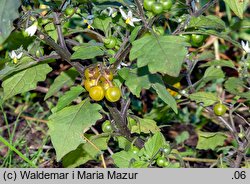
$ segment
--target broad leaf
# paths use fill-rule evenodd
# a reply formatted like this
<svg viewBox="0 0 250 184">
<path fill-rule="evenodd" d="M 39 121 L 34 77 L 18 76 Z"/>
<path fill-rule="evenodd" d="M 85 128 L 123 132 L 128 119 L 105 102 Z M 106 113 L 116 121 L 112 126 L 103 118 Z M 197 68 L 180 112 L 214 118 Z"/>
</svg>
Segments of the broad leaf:
<svg viewBox="0 0 250 184">
<path fill-rule="evenodd" d="M 81 86 L 79 84 L 78 86 L 74 86 L 62 96 L 59 99 L 57 103 L 56 107 L 53 108 L 52 111 L 54 113 L 61 110 L 62 109 L 68 105 L 75 99 L 83 92 L 86 90 Z"/>
<path fill-rule="evenodd" d="M 90 160 L 95 160 L 96 158 L 100 153 L 100 151 L 99 150 L 106 150 L 107 148 L 107 144 L 108 138 L 106 137 L 100 137 L 92 136 L 87 138 L 93 143 L 91 144 L 88 142 L 85 143 L 80 145 L 76 150 L 72 151 L 63 157 L 62 161 L 64 167 L 68 167 L 72 168 L 73 167 L 77 167 L 85 163 Z M 98 151 L 96 148 L 92 145 L 94 145 L 99 149 Z"/>
<path fill-rule="evenodd" d="M 104 52 L 101 48 L 100 46 L 89 44 L 91 43 L 85 43 L 81 46 L 77 46 L 73 48 L 75 51 L 71 57 L 71 59 L 80 59 L 82 60 L 87 59 L 91 59 L 96 57 L 97 56 L 101 56 L 105 53 Z"/>
<path fill-rule="evenodd" d="M 131 61 L 137 59 L 137 63 L 138 67 L 148 66 L 150 73 L 154 73 L 158 72 L 172 76 L 176 77 L 179 76 L 182 64 L 187 52 L 186 46 L 188 46 L 188 43 L 186 43 L 184 38 L 177 36 L 163 36 L 155 37 L 154 35 L 148 36 L 132 42 L 132 48 L 129 56 Z"/>
<path fill-rule="evenodd" d="M 230 8 L 239 18 L 243 19 L 244 5 L 244 1 L 249 1 L 247 0 L 224 0 L 225 2 Z"/>
<path fill-rule="evenodd" d="M 214 104 L 215 103 L 219 101 L 219 99 L 216 95 L 216 94 L 209 92 L 198 92 L 194 93 L 189 96 L 191 100 L 196 101 L 196 103 L 203 103 L 204 106 L 209 106 Z"/>
<path fill-rule="evenodd" d="M 20 5 L 20 1 L 10 0 L 1 0 L 0 3 L 0 44 L 2 44 L 8 37 L 13 29 L 14 29 L 12 21 L 13 22 L 19 16 L 18 9 Z"/>
<path fill-rule="evenodd" d="M 154 157 L 158 152 L 159 154 L 160 149 L 163 148 L 163 147 L 166 143 L 164 136 L 159 132 L 156 133 L 152 136 L 154 137 L 149 138 L 145 144 L 144 147 L 144 153 L 146 157 L 150 159 Z"/>
<path fill-rule="evenodd" d="M 73 69 L 69 69 L 69 70 L 63 72 L 58 76 L 57 77 L 54 81 L 52 85 L 50 86 L 49 90 L 46 95 L 44 99 L 45 100 L 47 99 L 59 91 L 62 87 L 66 86 L 70 86 L 74 84 L 75 79 L 79 74 L 78 72 Z"/>
<path fill-rule="evenodd" d="M 134 69 L 128 70 L 130 69 L 125 68 L 119 71 L 119 75 L 125 80 L 125 85 L 128 86 L 128 87 L 132 94 L 136 95 L 138 97 L 140 96 L 140 92 L 144 89 L 148 89 L 152 87 L 156 92 L 161 99 L 167 104 L 176 112 L 177 112 L 177 107 L 175 99 L 169 94 L 165 87 L 164 83 L 161 78 L 158 74 L 150 74 L 147 67 L 141 67 L 143 68 Z"/>
<path fill-rule="evenodd" d="M 95 124 L 97 120 L 102 117 L 98 110 L 101 110 L 101 106 L 97 104 L 91 104 L 88 98 L 79 104 L 67 107 L 51 115 L 49 118 L 48 127 L 49 125 L 49 131 L 54 148 L 55 147 L 57 155 L 57 159 L 58 161 L 65 155 L 71 151 L 76 149 L 79 145 L 85 142 L 82 137 L 84 131 L 86 131 L 90 126 Z"/>
<path fill-rule="evenodd" d="M 131 152 L 121 151 L 119 152 L 118 152 L 112 155 L 112 157 L 114 161 L 115 165 L 116 165 L 120 168 L 126 168 L 131 167 L 133 162 L 140 159 L 139 158 L 136 154 L 135 154 Z"/>
<path fill-rule="evenodd" d="M 225 28 L 225 24 L 219 17 L 211 15 L 207 16 L 204 16 L 202 15 L 198 17 L 191 17 L 190 21 L 187 28 L 191 28 L 196 29 L 200 28 L 207 29 L 224 30 Z"/>
<path fill-rule="evenodd" d="M 211 133 L 209 132 L 200 132 L 202 131 L 198 132 L 198 143 L 196 147 L 198 149 L 202 149 L 206 150 L 210 149 L 214 150 L 215 148 L 219 146 L 223 146 L 224 142 L 225 141 L 227 137 L 224 133 L 220 132 Z"/>
<path fill-rule="evenodd" d="M 49 66 L 48 64 L 41 64 L 29 68 L 15 74 L 8 78 L 3 81 L 2 86 L 4 90 L 4 100 L 5 100 L 14 96 L 18 94 L 32 90 L 36 88 L 37 82 L 42 81 L 43 81 L 46 79 L 46 75 L 52 70 Z"/>
</svg>

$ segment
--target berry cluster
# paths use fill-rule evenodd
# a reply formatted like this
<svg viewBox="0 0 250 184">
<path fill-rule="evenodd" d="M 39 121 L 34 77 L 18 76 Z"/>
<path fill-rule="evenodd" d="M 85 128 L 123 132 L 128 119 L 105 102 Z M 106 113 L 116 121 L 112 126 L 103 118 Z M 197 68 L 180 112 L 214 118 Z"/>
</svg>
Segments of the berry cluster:
<svg viewBox="0 0 250 184">
<path fill-rule="evenodd" d="M 172 0 L 144 0 L 143 7 L 144 5 L 144 9 L 153 13 L 156 15 L 158 15 L 162 13 L 171 9 L 173 2 L 172 4 Z"/>
<path fill-rule="evenodd" d="M 112 81 L 113 79 L 113 73 L 106 68 L 105 69 L 101 69 L 97 66 L 93 67 L 90 67 L 85 70 L 84 73 L 86 79 L 84 81 L 84 86 L 85 88 L 89 93 L 90 98 L 96 101 L 101 101 L 104 97 L 110 102 L 115 102 L 119 100 L 121 96 L 121 90 L 116 85 L 115 87 Z"/>
</svg>

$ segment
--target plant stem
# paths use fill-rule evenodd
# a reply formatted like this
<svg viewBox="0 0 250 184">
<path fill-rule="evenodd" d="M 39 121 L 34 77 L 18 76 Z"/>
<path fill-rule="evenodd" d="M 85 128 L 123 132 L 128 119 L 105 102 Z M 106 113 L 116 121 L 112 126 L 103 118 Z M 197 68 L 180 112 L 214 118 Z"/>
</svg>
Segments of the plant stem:
<svg viewBox="0 0 250 184">
<path fill-rule="evenodd" d="M 1 135 L 0 137 L 0 142 L 1 142 L 5 145 L 10 149 L 16 153 L 18 155 L 31 166 L 35 168 L 37 168 L 37 166 L 30 160 L 18 150 L 7 141 L 6 142 L 6 138 L 5 140 Z"/>
</svg>

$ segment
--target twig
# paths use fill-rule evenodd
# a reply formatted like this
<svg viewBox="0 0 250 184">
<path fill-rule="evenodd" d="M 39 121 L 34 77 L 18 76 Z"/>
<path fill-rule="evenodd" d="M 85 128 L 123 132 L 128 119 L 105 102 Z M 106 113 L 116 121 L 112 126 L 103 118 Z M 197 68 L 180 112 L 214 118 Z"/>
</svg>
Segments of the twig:
<svg viewBox="0 0 250 184">
<path fill-rule="evenodd" d="M 204 159 L 200 158 L 186 157 L 181 157 L 184 161 L 197 162 L 212 163 L 214 163 L 218 161 L 215 159 Z M 173 156 L 169 155 L 168 158 L 173 160 L 177 160 L 177 158 Z"/>
<path fill-rule="evenodd" d="M 215 4 L 218 0 L 212 0 L 210 1 L 204 5 L 201 9 L 193 14 L 193 16 L 197 17 L 204 13 L 205 11 Z"/>
<path fill-rule="evenodd" d="M 66 50 L 61 47 L 56 43 L 55 42 L 50 36 L 44 33 L 39 30 L 37 30 L 36 34 L 40 39 L 44 41 L 56 51 L 56 52 L 62 59 L 63 60 L 67 61 L 71 66 L 75 67 L 78 72 L 79 72 L 82 77 L 83 75 L 84 67 L 79 63 L 71 62 L 70 58 L 71 56 L 71 54 L 67 52 L 64 51 Z"/>
<path fill-rule="evenodd" d="M 60 15 L 61 14 L 57 12 L 53 12 L 54 24 L 56 28 L 59 40 L 60 46 L 64 49 L 65 49 L 66 52 L 68 52 L 69 56 L 70 54 L 65 43 L 64 37 L 62 32 L 61 23 L 59 19 Z"/>
</svg>

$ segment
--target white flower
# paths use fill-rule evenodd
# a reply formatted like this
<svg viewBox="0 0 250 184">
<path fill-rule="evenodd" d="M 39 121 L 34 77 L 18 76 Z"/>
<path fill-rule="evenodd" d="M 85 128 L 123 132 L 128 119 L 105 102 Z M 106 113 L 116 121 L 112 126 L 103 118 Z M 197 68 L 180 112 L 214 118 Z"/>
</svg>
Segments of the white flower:
<svg viewBox="0 0 250 184">
<path fill-rule="evenodd" d="M 142 20 L 141 19 L 133 18 L 132 13 L 129 9 L 128 14 L 127 14 L 123 11 L 121 7 L 119 8 L 123 18 L 125 21 L 125 23 L 130 25 L 134 27 L 134 22 L 138 22 Z"/>
<path fill-rule="evenodd" d="M 246 53 L 250 54 L 250 50 L 249 43 L 247 40 L 245 44 L 244 41 L 241 41 L 241 44 L 243 48 Z"/>
<path fill-rule="evenodd" d="M 14 60 L 12 61 L 16 64 L 19 58 L 20 59 L 21 58 L 23 53 L 22 52 L 18 54 L 13 50 L 10 54 L 9 52 L 9 56 L 12 57 L 10 58 Z"/>
<path fill-rule="evenodd" d="M 109 11 L 108 16 L 111 16 L 113 19 L 117 14 L 117 10 L 114 8 L 109 7 L 107 8 Z"/>
<path fill-rule="evenodd" d="M 30 27 L 26 28 L 25 32 L 30 36 L 33 36 L 37 30 L 38 22 L 37 21 L 33 23 Z"/>
</svg>

